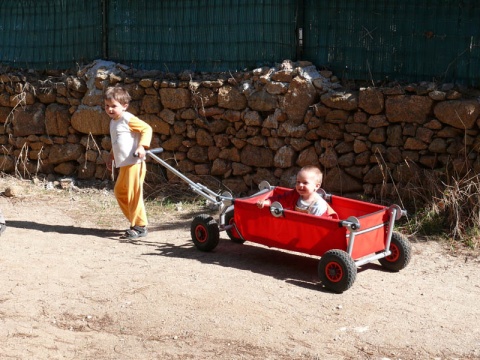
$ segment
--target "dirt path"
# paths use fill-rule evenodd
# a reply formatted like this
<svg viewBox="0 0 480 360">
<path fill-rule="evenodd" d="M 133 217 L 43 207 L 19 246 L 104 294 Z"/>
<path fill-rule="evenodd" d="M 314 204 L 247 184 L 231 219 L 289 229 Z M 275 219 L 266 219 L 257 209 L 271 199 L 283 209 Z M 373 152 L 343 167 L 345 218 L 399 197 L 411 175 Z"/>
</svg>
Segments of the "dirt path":
<svg viewBox="0 0 480 360">
<path fill-rule="evenodd" d="M 317 259 L 265 248 L 248 243 L 243 245 L 233 244 L 222 232 L 220 244 L 213 253 L 201 253 L 193 247 L 190 236 L 190 225 L 194 210 L 163 212 L 150 211 L 151 234 L 142 241 L 126 242 L 118 239 L 118 230 L 126 226 L 110 191 L 81 192 L 49 191 L 30 186 L 14 198 L 0 197 L 0 205 L 9 226 L 0 238 L 0 319 L 0 359 L 341 359 L 480 359 L 480 258 L 475 255 L 450 252 L 435 242 L 413 242 L 413 258 L 408 267 L 399 273 L 387 273 L 377 263 L 361 267 L 352 288 L 340 295 L 324 291 L 317 280 Z"/>
</svg>

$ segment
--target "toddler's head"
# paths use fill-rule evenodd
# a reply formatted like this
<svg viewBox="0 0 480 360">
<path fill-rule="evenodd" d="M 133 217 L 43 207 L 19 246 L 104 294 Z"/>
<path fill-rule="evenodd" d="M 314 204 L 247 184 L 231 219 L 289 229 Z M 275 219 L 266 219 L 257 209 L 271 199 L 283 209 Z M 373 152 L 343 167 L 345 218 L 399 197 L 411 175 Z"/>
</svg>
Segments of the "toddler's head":
<svg viewBox="0 0 480 360">
<path fill-rule="evenodd" d="M 323 178 L 323 174 L 319 168 L 315 166 L 310 165 L 302 168 L 297 174 L 296 187 L 297 192 L 305 199 L 309 198 L 309 197 L 319 189 L 322 183 Z"/>
</svg>

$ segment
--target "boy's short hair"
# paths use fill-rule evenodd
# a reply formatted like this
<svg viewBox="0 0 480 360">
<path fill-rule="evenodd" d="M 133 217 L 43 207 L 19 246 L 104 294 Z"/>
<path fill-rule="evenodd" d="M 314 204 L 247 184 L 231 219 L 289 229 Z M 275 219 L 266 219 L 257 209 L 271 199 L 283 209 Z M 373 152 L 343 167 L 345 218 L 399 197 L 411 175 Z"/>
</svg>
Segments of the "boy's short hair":
<svg viewBox="0 0 480 360">
<path fill-rule="evenodd" d="M 112 86 L 107 88 L 104 93 L 104 99 L 107 100 L 113 100 L 117 101 L 121 104 L 124 105 L 128 105 L 131 100 L 131 96 L 130 95 L 126 89 L 120 86 L 116 85 L 117 86 Z"/>
<path fill-rule="evenodd" d="M 306 165 L 300 169 L 300 172 L 304 171 L 307 172 L 311 173 L 314 175 L 316 183 L 320 185 L 322 184 L 323 178 L 323 173 L 320 169 L 319 167 L 312 165 Z"/>
</svg>

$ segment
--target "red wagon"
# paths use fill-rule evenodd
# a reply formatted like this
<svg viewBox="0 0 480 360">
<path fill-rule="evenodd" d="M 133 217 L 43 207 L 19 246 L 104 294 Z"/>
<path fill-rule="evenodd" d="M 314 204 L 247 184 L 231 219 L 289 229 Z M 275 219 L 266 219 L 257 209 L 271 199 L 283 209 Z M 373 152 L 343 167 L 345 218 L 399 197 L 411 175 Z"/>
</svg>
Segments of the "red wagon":
<svg viewBox="0 0 480 360">
<path fill-rule="evenodd" d="M 210 214 L 202 214 L 195 217 L 191 225 L 191 236 L 196 247 L 203 251 L 211 251 L 219 244 L 219 231 L 226 231 L 231 240 L 237 243 L 248 241 L 275 248 L 288 250 L 320 257 L 318 268 L 318 274 L 323 285 L 330 290 L 340 293 L 350 288 L 355 280 L 357 273 L 357 267 L 378 260 L 383 267 L 391 271 L 399 271 L 407 266 L 411 257 L 411 245 L 405 236 L 394 230 L 394 222 L 406 214 L 397 204 L 388 207 L 344 197 L 320 193 L 338 215 L 340 220 L 335 220 L 302 213 L 287 209 L 283 209 L 281 203 L 275 202 L 268 208 L 259 209 L 256 205 L 257 201 L 274 195 L 280 195 L 291 189 L 280 187 L 274 187 L 265 182 L 260 183 L 260 191 L 252 196 L 234 199 L 229 193 L 217 194 L 202 185 L 193 182 L 161 159 L 155 156 L 162 149 L 154 149 L 146 153 L 186 181 L 194 192 L 202 195 L 219 206 L 219 218 L 217 222 Z"/>
</svg>

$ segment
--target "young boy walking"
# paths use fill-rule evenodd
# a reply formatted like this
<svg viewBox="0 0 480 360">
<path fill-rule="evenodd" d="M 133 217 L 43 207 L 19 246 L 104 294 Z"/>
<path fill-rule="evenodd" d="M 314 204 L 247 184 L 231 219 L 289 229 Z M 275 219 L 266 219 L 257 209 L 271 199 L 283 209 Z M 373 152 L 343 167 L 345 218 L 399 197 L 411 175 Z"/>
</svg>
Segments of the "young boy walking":
<svg viewBox="0 0 480 360">
<path fill-rule="evenodd" d="M 109 162 L 107 160 L 107 170 L 112 171 L 112 161 L 119 172 L 114 189 L 114 194 L 123 213 L 129 221 L 131 225 L 122 237 L 126 239 L 135 239 L 139 237 L 145 237 L 148 233 L 147 228 L 148 222 L 143 197 L 143 184 L 146 173 L 146 166 L 144 160 L 152 138 L 152 128 L 146 123 L 127 111 L 131 97 L 123 87 L 115 86 L 106 89 L 104 96 L 105 111 L 110 118 L 110 134 L 112 145 Z"/>
</svg>

